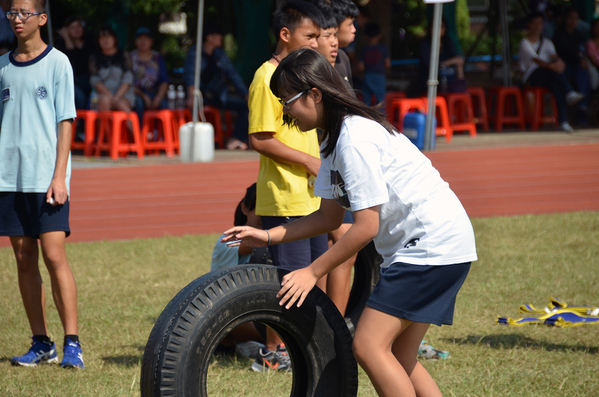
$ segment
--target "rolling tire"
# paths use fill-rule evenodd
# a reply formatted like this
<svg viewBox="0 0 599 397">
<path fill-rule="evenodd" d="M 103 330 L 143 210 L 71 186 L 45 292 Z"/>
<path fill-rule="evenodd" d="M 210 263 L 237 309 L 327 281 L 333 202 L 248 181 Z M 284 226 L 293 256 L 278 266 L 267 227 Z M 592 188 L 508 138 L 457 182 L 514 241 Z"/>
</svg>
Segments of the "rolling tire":
<svg viewBox="0 0 599 397">
<path fill-rule="evenodd" d="M 292 397 L 319 396 L 356 396 L 358 384 L 357 364 L 352 353 L 352 338 L 344 320 L 328 297 L 318 288 L 312 289 L 300 309 L 295 306 L 288 310 L 280 306 L 276 295 L 279 290 L 282 276 L 288 272 L 275 267 L 264 265 L 242 265 L 207 274 L 193 281 L 179 292 L 168 304 L 154 325 L 144 352 L 141 369 L 141 397 L 184 396 L 206 396 L 207 376 L 212 354 L 222 338 L 235 327 L 249 321 L 258 321 L 274 329 L 281 337 L 286 345 L 292 364 Z"/>
<path fill-rule="evenodd" d="M 376 250 L 374 243 L 372 241 L 359 252 L 354 267 L 354 278 L 346 311 L 345 318 L 351 320 L 351 324 L 347 323 L 350 329 L 357 324 L 360 317 L 372 292 L 376 286 L 380 278 L 380 265 L 383 261 L 381 257 Z"/>
</svg>

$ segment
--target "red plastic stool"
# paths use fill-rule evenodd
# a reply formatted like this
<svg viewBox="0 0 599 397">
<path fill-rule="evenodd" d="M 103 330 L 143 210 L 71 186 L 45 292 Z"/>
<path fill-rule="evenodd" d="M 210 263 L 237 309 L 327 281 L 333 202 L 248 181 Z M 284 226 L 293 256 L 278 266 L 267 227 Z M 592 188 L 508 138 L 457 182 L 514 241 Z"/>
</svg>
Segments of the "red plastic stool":
<svg viewBox="0 0 599 397">
<path fill-rule="evenodd" d="M 497 131 L 501 131 L 504 125 L 515 124 L 521 129 L 525 130 L 525 121 L 522 98 L 520 88 L 512 86 L 510 87 L 493 87 L 489 89 L 488 100 L 488 113 L 490 121 L 495 122 L 495 128 Z M 495 107 L 497 111 L 493 114 L 491 111 Z"/>
<path fill-rule="evenodd" d="M 471 137 L 475 137 L 477 134 L 475 123 L 473 121 L 474 119 L 472 101 L 469 93 L 465 92 L 466 93 L 449 93 L 444 96 L 447 102 L 449 122 L 454 134 L 457 131 L 468 131 Z"/>
<path fill-rule="evenodd" d="M 531 130 L 538 130 L 541 124 L 552 123 L 555 127 L 559 127 L 559 122 L 557 116 L 557 107 L 555 99 L 549 90 L 543 87 L 525 87 L 522 92 L 525 105 L 525 118 L 527 123 L 529 123 Z M 551 114 L 546 114 L 547 107 L 551 107 Z"/>
<path fill-rule="evenodd" d="M 173 110 L 173 132 L 175 145 L 175 149 L 176 153 L 179 153 L 179 130 L 181 126 L 187 123 L 192 121 L 191 113 L 189 109 L 185 108 L 186 109 L 177 109 Z"/>
<path fill-rule="evenodd" d="M 398 91 L 390 91 L 386 93 L 385 102 L 385 108 L 388 121 L 392 123 L 393 114 L 390 110 L 392 101 L 396 99 L 401 99 L 406 98 L 406 94 L 404 92 Z"/>
<path fill-rule="evenodd" d="M 399 99 L 393 99 L 387 107 L 387 116 L 389 121 L 398 131 L 402 131 L 403 127 L 403 120 L 405 116 L 408 112 L 416 110 L 426 114 L 426 108 L 425 101 L 421 98 L 401 98 Z"/>
<path fill-rule="evenodd" d="M 481 87 L 468 87 L 467 90 L 471 96 L 471 100 L 473 105 L 473 111 L 474 117 L 473 121 L 475 125 L 481 125 L 484 130 L 487 131 L 489 130 L 489 122 L 488 120 L 486 98 L 484 89 Z"/>
<path fill-rule="evenodd" d="M 450 143 L 453 135 L 453 129 L 450 123 L 449 118 L 447 104 L 445 98 L 437 96 L 435 100 L 435 109 L 436 125 L 436 136 L 445 136 L 447 143 Z M 425 96 L 421 99 L 423 99 L 426 109 L 428 109 L 428 100 Z"/>
<path fill-rule="evenodd" d="M 172 110 L 163 109 L 159 110 L 149 110 L 144 112 L 142 125 L 141 138 L 142 146 L 144 153 L 149 151 L 156 152 L 163 150 L 168 157 L 173 157 L 176 149 L 175 144 L 175 140 L 173 128 L 174 116 Z M 154 135 L 154 131 L 157 131 L 157 135 Z"/>
<path fill-rule="evenodd" d="M 89 158 L 92 154 L 94 144 L 95 132 L 95 125 L 97 117 L 97 112 L 90 110 L 81 110 L 76 110 L 77 116 L 73 124 L 73 131 L 72 136 L 71 149 L 83 150 L 84 156 Z M 84 142 L 75 141 L 76 135 L 77 123 L 80 118 L 84 125 Z"/>
<path fill-rule="evenodd" d="M 112 160 L 117 160 L 121 154 L 125 156 L 130 152 L 136 152 L 138 158 L 142 159 L 144 154 L 141 144 L 138 115 L 134 112 L 127 113 L 120 111 L 104 111 L 97 113 L 97 118 L 100 122 L 99 132 L 95 150 L 96 157 L 100 155 L 102 151 L 108 151 Z M 130 122 L 132 129 L 130 132 L 126 122 Z M 128 139 L 131 131 L 132 139 Z"/>
</svg>

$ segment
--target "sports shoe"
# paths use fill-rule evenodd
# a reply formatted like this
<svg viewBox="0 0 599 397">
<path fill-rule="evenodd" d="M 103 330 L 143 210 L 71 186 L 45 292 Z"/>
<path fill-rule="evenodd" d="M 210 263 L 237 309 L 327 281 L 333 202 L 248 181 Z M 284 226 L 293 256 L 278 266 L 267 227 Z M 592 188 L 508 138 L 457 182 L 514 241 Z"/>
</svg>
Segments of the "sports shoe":
<svg viewBox="0 0 599 397">
<path fill-rule="evenodd" d="M 418 358 L 422 358 L 434 361 L 435 360 L 443 359 L 447 359 L 450 357 L 450 353 L 448 351 L 444 351 L 438 350 L 429 344 L 424 340 L 422 340 L 421 344 L 418 351 Z"/>
<path fill-rule="evenodd" d="M 276 351 L 267 351 L 264 349 L 260 348 L 256 357 L 255 361 L 252 365 L 252 370 L 256 372 L 265 372 L 270 370 L 275 371 L 291 371 L 291 360 L 283 343 L 276 347 Z"/>
<path fill-rule="evenodd" d="M 571 125 L 567 122 L 562 122 L 559 127 L 560 129 L 561 130 L 566 132 L 571 133 L 574 131 Z"/>
<path fill-rule="evenodd" d="M 74 368 L 83 369 L 85 368 L 82 356 L 82 351 L 80 343 L 72 341 L 68 338 L 63 350 L 64 354 L 63 361 L 59 364 L 63 368 Z"/>
<path fill-rule="evenodd" d="M 32 337 L 31 349 L 24 355 L 11 358 L 11 364 L 15 366 L 35 366 L 41 364 L 57 363 L 58 361 L 55 344 L 53 341 L 50 345 L 39 340 L 35 337 Z"/>
<path fill-rule="evenodd" d="M 566 99 L 568 106 L 572 106 L 584 99 L 584 95 L 578 92 L 574 91 L 570 91 L 570 92 L 566 94 Z"/>
<path fill-rule="evenodd" d="M 236 344 L 235 349 L 235 353 L 239 356 L 256 359 L 260 350 L 266 347 L 261 343 L 253 341 L 247 341 L 249 342 L 244 342 Z"/>
</svg>

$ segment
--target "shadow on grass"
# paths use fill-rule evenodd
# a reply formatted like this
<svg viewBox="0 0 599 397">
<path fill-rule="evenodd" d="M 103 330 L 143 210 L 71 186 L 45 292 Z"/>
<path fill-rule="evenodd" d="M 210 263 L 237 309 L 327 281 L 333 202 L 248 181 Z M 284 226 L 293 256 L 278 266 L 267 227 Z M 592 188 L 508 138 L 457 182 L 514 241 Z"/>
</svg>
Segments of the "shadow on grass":
<svg viewBox="0 0 599 397">
<path fill-rule="evenodd" d="M 102 359 L 105 363 L 115 365 L 121 366 L 126 368 L 130 368 L 140 366 L 142 359 L 142 355 L 124 355 L 120 356 L 103 357 Z"/>
<path fill-rule="evenodd" d="M 517 348 L 527 348 L 540 349 L 548 351 L 581 352 L 591 354 L 597 354 L 599 351 L 599 347 L 595 346 L 578 345 L 556 344 L 541 340 L 536 340 L 522 334 L 493 334 L 491 335 L 471 335 L 461 338 L 444 338 L 445 341 L 461 345 L 472 345 L 477 346 L 481 345 L 496 349 L 502 348 L 506 349 Z"/>
</svg>

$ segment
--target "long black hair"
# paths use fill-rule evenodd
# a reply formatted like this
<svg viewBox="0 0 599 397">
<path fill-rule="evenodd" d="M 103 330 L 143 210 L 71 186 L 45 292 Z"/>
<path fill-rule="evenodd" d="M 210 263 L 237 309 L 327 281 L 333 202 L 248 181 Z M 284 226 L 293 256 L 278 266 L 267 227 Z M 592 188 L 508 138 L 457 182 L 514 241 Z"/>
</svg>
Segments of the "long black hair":
<svg viewBox="0 0 599 397">
<path fill-rule="evenodd" d="M 327 158 L 335 149 L 342 124 L 346 116 L 357 115 L 377 122 L 383 126 L 390 134 L 394 134 L 394 128 L 380 111 L 380 106 L 370 107 L 355 98 L 350 94 L 337 71 L 331 65 L 324 56 L 311 49 L 305 48 L 293 52 L 284 58 L 275 71 L 271 79 L 270 87 L 275 96 L 281 98 L 294 95 L 300 92 L 316 88 L 321 91 L 324 108 L 324 133 L 321 138 L 321 142 L 327 141 L 322 151 L 322 155 Z M 289 126 L 293 125 L 291 118 L 284 114 L 284 122 Z"/>
</svg>

